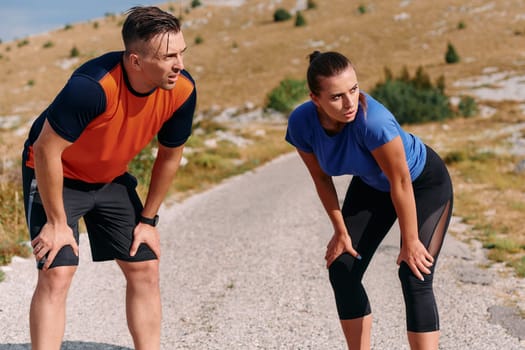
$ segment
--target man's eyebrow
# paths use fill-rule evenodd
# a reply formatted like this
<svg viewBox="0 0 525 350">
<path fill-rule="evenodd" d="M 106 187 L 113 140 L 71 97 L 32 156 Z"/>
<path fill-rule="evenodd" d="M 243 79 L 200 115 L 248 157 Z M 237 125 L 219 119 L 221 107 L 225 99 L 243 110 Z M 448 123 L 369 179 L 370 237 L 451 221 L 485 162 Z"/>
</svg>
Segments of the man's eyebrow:
<svg viewBox="0 0 525 350">
<path fill-rule="evenodd" d="M 164 56 L 169 57 L 175 56 L 181 54 L 182 54 L 188 49 L 187 45 L 186 47 L 178 52 L 166 53 L 166 55 Z"/>
</svg>

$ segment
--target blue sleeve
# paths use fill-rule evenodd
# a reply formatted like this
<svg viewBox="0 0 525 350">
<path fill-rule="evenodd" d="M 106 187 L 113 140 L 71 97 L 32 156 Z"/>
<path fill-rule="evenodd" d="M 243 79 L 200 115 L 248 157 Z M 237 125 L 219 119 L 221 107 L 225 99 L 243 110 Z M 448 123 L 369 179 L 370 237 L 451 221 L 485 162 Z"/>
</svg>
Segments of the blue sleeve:
<svg viewBox="0 0 525 350">
<path fill-rule="evenodd" d="M 106 98 L 103 90 L 99 83 L 89 77 L 82 75 L 73 75 L 60 92 L 47 110 L 46 117 L 55 132 L 64 139 L 70 142 L 76 141 L 88 124 L 105 110 L 106 106 Z"/>
<path fill-rule="evenodd" d="M 191 134 L 194 114 L 196 107 L 197 96 L 196 95 L 196 89 L 194 88 L 191 94 L 181 107 L 180 107 L 173 113 L 172 117 L 165 122 L 158 133 L 158 140 L 161 145 L 168 147 L 177 147 L 185 143 Z M 182 73 L 194 83 L 192 77 L 185 71 Z"/>
<path fill-rule="evenodd" d="M 367 149 L 371 151 L 387 143 L 396 137 L 400 135 L 400 127 L 396 119 L 388 109 L 378 102 L 367 96 L 367 102 L 368 106 L 366 116 L 364 119 L 365 133 L 363 141 Z"/>
<path fill-rule="evenodd" d="M 311 144 L 312 132 L 312 128 L 308 126 L 308 121 L 307 114 L 308 112 L 305 107 L 305 103 L 295 109 L 290 115 L 288 122 L 287 130 L 285 138 L 287 142 L 295 147 L 300 150 L 308 153 L 312 153 L 313 149 Z"/>
</svg>

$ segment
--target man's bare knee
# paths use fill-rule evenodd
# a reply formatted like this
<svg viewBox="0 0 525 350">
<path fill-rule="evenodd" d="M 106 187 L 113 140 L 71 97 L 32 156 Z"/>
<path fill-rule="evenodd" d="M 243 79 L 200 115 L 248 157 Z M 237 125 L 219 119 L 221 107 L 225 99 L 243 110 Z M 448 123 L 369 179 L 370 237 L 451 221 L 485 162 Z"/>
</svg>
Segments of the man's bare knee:
<svg viewBox="0 0 525 350">
<path fill-rule="evenodd" d="M 52 268 L 46 271 L 40 270 L 38 276 L 37 289 L 39 293 L 44 293 L 48 295 L 53 298 L 63 298 L 67 293 L 71 284 L 74 274 L 76 270 L 76 266 L 62 266 L 58 267 Z"/>
<path fill-rule="evenodd" d="M 159 260 L 147 260 L 149 261 L 135 262 L 130 262 L 118 261 L 118 263 L 124 273 L 125 276 L 128 283 L 139 285 L 145 285 L 154 286 L 158 285 L 159 281 Z"/>
</svg>

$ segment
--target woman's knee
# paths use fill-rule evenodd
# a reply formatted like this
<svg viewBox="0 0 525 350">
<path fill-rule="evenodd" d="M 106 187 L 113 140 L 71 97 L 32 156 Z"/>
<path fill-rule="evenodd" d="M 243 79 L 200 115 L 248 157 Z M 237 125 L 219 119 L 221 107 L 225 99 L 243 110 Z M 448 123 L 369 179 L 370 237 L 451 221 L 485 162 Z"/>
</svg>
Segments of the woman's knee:
<svg viewBox="0 0 525 350">
<path fill-rule="evenodd" d="M 362 277 L 362 272 L 355 264 L 356 259 L 349 254 L 345 253 L 335 260 L 329 268 L 329 275 L 331 284 L 333 289 L 339 316 L 341 320 L 352 319 L 362 317 L 371 313 L 369 301 L 361 281 Z"/>
<path fill-rule="evenodd" d="M 433 290 L 433 274 L 424 275 L 424 281 L 419 280 L 412 272 L 406 263 L 402 263 L 399 269 L 399 277 L 401 282 L 406 309 L 406 314 L 407 330 L 413 332 L 427 332 L 439 330 L 439 318 Z"/>
<path fill-rule="evenodd" d="M 423 274 L 424 280 L 422 281 L 417 278 L 413 273 L 405 262 L 402 262 L 399 267 L 398 274 L 399 279 L 403 288 L 403 291 L 412 294 L 421 294 L 421 292 L 427 290 L 431 292 L 432 291 L 433 277 L 433 267 L 430 274 Z"/>
<path fill-rule="evenodd" d="M 340 288 L 346 286 L 350 286 L 355 285 L 356 281 L 360 285 L 363 272 L 359 271 L 356 265 L 356 260 L 353 256 L 348 253 L 342 253 L 329 267 L 329 276 L 331 284 L 334 289 Z"/>
</svg>

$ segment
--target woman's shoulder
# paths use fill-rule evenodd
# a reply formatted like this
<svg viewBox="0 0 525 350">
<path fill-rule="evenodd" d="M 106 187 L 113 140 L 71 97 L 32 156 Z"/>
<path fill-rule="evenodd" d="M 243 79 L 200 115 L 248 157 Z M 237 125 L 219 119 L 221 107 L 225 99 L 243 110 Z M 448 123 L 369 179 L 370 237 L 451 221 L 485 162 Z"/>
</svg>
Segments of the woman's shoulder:
<svg viewBox="0 0 525 350">
<path fill-rule="evenodd" d="M 387 117 L 393 116 L 391 112 L 380 102 L 367 93 L 363 93 L 366 99 L 367 107 L 367 113 L 369 113 L 374 115 L 385 116 L 389 116 Z"/>
<path fill-rule="evenodd" d="M 311 116 L 316 113 L 316 108 L 314 103 L 310 100 L 302 103 L 296 107 L 294 109 L 290 114 L 290 118 L 294 117 L 295 118 L 306 118 Z"/>
<path fill-rule="evenodd" d="M 288 119 L 288 123 L 293 125 L 294 124 L 299 123 L 303 125 L 312 123 L 313 120 L 316 116 L 317 111 L 315 106 L 312 101 L 306 101 L 295 108 L 290 114 Z"/>
</svg>

